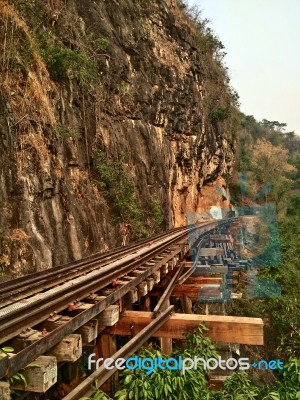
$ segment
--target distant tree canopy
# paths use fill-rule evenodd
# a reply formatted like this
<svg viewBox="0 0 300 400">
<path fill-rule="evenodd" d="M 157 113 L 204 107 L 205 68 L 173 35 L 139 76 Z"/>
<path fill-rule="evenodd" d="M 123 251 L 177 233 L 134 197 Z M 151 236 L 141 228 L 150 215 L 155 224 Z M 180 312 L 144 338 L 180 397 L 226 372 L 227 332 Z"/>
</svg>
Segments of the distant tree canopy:
<svg viewBox="0 0 300 400">
<path fill-rule="evenodd" d="M 241 128 L 238 138 L 238 150 L 236 158 L 236 167 L 237 171 L 249 171 L 248 177 L 247 196 L 251 198 L 266 184 L 271 184 L 272 188 L 271 192 L 265 195 L 264 201 L 272 201 L 276 203 L 278 212 L 284 210 L 287 205 L 287 198 L 296 190 L 300 190 L 300 137 L 296 135 L 294 131 L 290 132 L 286 132 L 286 123 L 264 119 L 260 122 L 255 119 L 253 115 L 246 115 L 240 112 L 240 124 Z M 239 197 L 239 184 L 236 176 L 231 183 L 232 193 L 234 197 Z"/>
<path fill-rule="evenodd" d="M 248 134 L 254 141 L 260 138 L 264 138 L 276 146 L 282 146 L 289 150 L 289 157 L 293 157 L 300 153 L 300 136 L 297 136 L 294 131 L 290 131 L 286 132 L 287 124 L 276 121 L 271 121 L 264 119 L 260 122 L 255 119 L 253 115 L 246 115 L 240 112 L 241 126 L 243 131 L 243 135 Z"/>
</svg>

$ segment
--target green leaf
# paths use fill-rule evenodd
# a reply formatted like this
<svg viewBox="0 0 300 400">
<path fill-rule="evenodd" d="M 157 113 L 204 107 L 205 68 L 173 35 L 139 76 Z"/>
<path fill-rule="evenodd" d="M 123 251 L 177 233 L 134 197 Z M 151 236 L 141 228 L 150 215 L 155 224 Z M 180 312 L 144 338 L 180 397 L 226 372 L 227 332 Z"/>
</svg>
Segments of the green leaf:
<svg viewBox="0 0 300 400">
<path fill-rule="evenodd" d="M 2 351 L 6 353 L 12 353 L 14 350 L 12 347 L 6 346 L 0 349 L 2 350 Z"/>
</svg>

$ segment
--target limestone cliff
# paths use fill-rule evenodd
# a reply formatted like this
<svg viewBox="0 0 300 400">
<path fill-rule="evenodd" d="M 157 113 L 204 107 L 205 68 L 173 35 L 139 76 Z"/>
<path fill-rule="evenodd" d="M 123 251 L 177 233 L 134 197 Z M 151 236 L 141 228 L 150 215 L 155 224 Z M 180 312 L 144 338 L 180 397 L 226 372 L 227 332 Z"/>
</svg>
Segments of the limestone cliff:
<svg viewBox="0 0 300 400">
<path fill-rule="evenodd" d="M 190 21 L 175 1 L 164 0 L 0 0 L 1 81 L 0 86 L 0 197 L 1 202 L 0 261 L 4 269 L 23 273 L 50 267 L 128 242 L 161 229 L 184 224 L 187 211 L 201 211 L 213 204 L 222 204 L 222 199 L 215 194 L 215 185 L 224 183 L 223 177 L 231 173 L 234 149 L 234 100 L 228 85 L 228 79 L 218 57 L 218 44 L 215 38 Z"/>
</svg>

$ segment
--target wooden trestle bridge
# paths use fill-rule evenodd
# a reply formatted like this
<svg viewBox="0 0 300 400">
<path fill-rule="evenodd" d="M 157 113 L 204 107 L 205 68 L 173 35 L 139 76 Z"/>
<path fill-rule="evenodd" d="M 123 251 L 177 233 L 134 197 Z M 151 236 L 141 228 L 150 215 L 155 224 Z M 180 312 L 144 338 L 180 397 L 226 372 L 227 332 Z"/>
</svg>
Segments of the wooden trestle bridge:
<svg viewBox="0 0 300 400">
<path fill-rule="evenodd" d="M 97 380 L 101 387 L 117 370 L 106 370 L 102 367 L 91 374 L 76 380 L 76 370 L 80 358 L 94 351 L 103 358 L 128 358 L 153 336 L 159 338 L 163 353 L 170 354 L 172 350 L 172 339 L 183 340 L 185 331 L 191 331 L 203 321 L 209 329 L 208 334 L 215 342 L 255 345 L 263 345 L 263 321 L 258 318 L 224 316 L 224 304 L 240 296 L 234 289 L 234 282 L 243 270 L 251 269 L 251 261 L 238 259 L 238 246 L 227 233 L 229 225 L 239 229 L 242 220 L 237 217 L 224 220 L 211 220 L 186 227 L 174 229 L 146 240 L 102 254 L 97 254 L 87 258 L 0 284 L 0 348 L 5 349 L 0 352 L 0 378 L 9 377 L 22 370 L 27 378 L 27 386 L 15 381 L 13 388 L 23 391 L 25 400 L 27 392 L 44 393 L 56 389 L 63 400 L 74 400 L 92 394 L 91 384 Z M 0 399 L 9 399 L 10 385 L 6 382 L 0 382 Z M 59 382 L 57 367 L 63 367 L 70 383 Z M 119 336 L 130 336 L 125 345 L 117 347 L 115 337 Z M 220 305 L 220 315 L 210 315 L 209 310 L 215 303 Z M 204 307 L 202 315 L 192 313 L 196 302 Z M 174 312 L 174 305 L 181 303 L 181 313 Z M 8 345 L 13 349 L 12 353 L 5 352 Z"/>
</svg>

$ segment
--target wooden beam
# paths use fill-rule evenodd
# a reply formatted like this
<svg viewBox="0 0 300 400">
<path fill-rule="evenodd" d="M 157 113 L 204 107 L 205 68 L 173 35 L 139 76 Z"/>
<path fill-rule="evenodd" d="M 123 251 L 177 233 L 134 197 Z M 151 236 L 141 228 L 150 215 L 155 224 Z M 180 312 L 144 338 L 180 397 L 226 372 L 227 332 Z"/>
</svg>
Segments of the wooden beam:
<svg viewBox="0 0 300 400">
<path fill-rule="evenodd" d="M 158 337 L 162 337 L 178 339 L 185 339 L 183 333 L 189 331 L 193 331 L 195 327 L 204 322 L 209 329 L 208 335 L 212 340 L 222 342 L 255 345 L 263 345 L 263 319 L 256 318 L 224 316 L 185 314 L 173 314 L 171 317 L 153 336 Z M 122 315 L 119 321 L 114 327 L 108 328 L 109 333 L 119 335 L 131 335 L 133 325 L 135 333 L 139 332 L 151 322 L 153 316 L 151 312 L 125 311 Z"/>
<path fill-rule="evenodd" d="M 206 297 L 206 293 L 211 293 L 218 296 L 220 292 L 221 284 L 219 283 L 215 283 L 217 284 L 187 284 L 177 285 L 174 289 L 171 295 L 173 297 L 181 297 L 185 295 L 187 295 L 192 299 L 199 299 L 199 297 Z"/>
<path fill-rule="evenodd" d="M 181 297 L 184 290 L 187 295 L 190 295 L 190 293 L 185 291 L 192 289 L 192 293 L 197 293 L 197 299 L 199 293 L 200 287 L 206 284 L 210 285 L 211 284 L 217 284 L 222 285 L 222 278 L 220 277 L 198 277 L 191 276 L 185 283 L 181 285 L 177 285 L 174 289 L 171 295 L 171 296 L 176 297 Z M 165 288 L 158 286 L 153 289 L 150 294 L 152 296 L 160 296 L 161 294 L 165 289 Z"/>
<path fill-rule="evenodd" d="M 98 348 L 98 354 L 104 359 L 111 358 L 117 350 L 116 339 L 115 337 L 107 334 L 102 334 L 99 338 L 97 342 Z M 110 394 L 113 390 L 114 393 L 118 388 L 118 379 L 119 375 L 117 371 L 109 380 L 105 382 L 101 389 L 105 392 Z M 102 362 L 101 365 L 103 364 Z"/>
<path fill-rule="evenodd" d="M 201 248 L 199 252 L 200 257 L 201 256 L 212 257 L 219 255 L 224 255 L 225 253 L 224 249 L 220 248 Z"/>
<path fill-rule="evenodd" d="M 222 277 L 203 277 L 195 275 L 191 275 L 186 281 L 185 284 L 222 284 Z"/>
<path fill-rule="evenodd" d="M 173 350 L 172 343 L 172 338 L 162 337 L 160 337 L 160 344 L 162 353 L 167 355 L 171 356 Z M 170 300 L 168 299 L 162 304 L 161 311 L 165 311 L 170 305 Z"/>
</svg>

